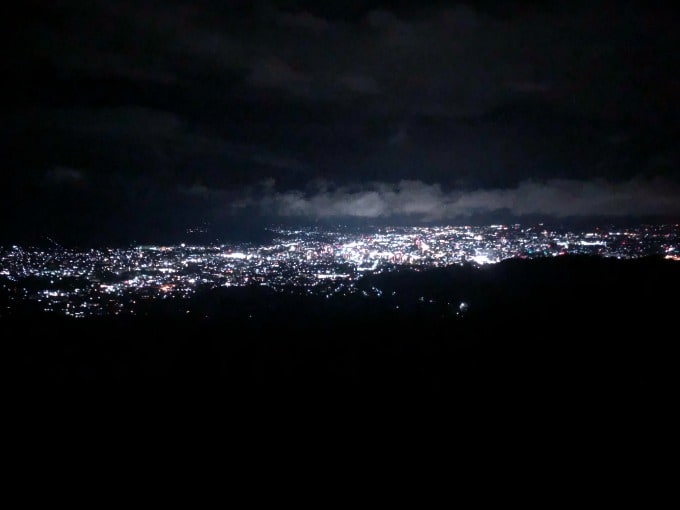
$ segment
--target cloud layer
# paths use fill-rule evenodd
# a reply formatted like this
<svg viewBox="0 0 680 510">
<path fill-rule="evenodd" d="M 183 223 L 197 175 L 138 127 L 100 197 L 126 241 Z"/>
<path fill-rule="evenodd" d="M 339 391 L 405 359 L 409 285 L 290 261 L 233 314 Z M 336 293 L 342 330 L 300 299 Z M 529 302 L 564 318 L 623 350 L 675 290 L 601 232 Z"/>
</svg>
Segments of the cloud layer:
<svg viewBox="0 0 680 510">
<path fill-rule="evenodd" d="M 416 2 L 366 2 L 173 0 L 169 2 L 78 0 L 51 3 L 28 0 L 12 10 L 10 24 L 22 29 L 8 32 L 4 85 L 11 100 L 0 123 L 4 179 L 0 191 L 0 232 L 93 232 L 107 236 L 112 229 L 156 232 L 162 225 L 182 231 L 189 224 L 212 220 L 238 230 L 268 218 L 310 219 L 327 218 L 443 220 L 490 215 L 588 216 L 677 213 L 680 160 L 676 133 L 680 131 L 677 91 L 677 15 L 659 2 L 572 1 L 450 2 L 427 0 Z"/>
<path fill-rule="evenodd" d="M 561 218 L 595 216 L 671 215 L 680 213 L 680 190 L 678 186 L 662 179 L 645 179 L 639 178 L 621 182 L 598 180 L 589 181 L 558 179 L 542 182 L 527 180 L 512 189 L 481 189 L 469 191 L 444 191 L 440 185 L 411 180 L 401 181 L 395 184 L 373 183 L 359 188 L 346 186 L 334 188 L 324 184 L 313 192 L 294 191 L 276 192 L 270 183 L 266 185 L 264 195 L 260 189 L 248 199 L 232 202 L 230 207 L 237 209 L 256 206 L 264 213 L 282 217 L 319 219 L 330 218 L 387 218 L 399 216 L 428 221 L 462 218 L 502 211 L 516 217 L 535 215 Z"/>
</svg>

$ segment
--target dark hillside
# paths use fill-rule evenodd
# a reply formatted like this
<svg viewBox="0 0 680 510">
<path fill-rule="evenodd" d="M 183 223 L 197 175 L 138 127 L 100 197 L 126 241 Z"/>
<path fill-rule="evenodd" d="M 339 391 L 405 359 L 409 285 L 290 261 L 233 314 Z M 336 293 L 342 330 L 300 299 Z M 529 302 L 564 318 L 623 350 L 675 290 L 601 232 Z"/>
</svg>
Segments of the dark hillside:
<svg viewBox="0 0 680 510">
<path fill-rule="evenodd" d="M 680 265 L 659 259 L 627 261 L 572 257 L 526 261 L 516 260 L 485 268 L 459 267 L 415 273 L 407 271 L 370 276 L 359 283 L 366 288 L 380 288 L 381 295 L 324 298 L 276 293 L 257 287 L 210 292 L 192 299 L 192 316 L 177 313 L 172 302 L 150 307 L 145 317 L 72 320 L 28 310 L 2 322 L 3 364 L 15 390 L 48 394 L 61 387 L 76 391 L 139 391 L 152 388 L 162 395 L 172 389 L 201 398 L 222 395 L 284 395 L 324 397 L 330 395 L 391 398 L 441 396 L 473 400 L 483 398 L 551 403 L 558 399 L 578 400 L 595 405 L 602 401 L 655 400 L 668 393 L 677 351 L 676 327 Z"/>
</svg>

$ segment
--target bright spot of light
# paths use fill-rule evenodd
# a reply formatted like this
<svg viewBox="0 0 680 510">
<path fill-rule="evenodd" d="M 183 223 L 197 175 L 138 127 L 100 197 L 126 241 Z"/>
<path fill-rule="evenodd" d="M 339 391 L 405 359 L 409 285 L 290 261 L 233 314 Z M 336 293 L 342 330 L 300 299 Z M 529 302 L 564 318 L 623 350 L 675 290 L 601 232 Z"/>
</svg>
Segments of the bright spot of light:
<svg viewBox="0 0 680 510">
<path fill-rule="evenodd" d="M 471 260 L 481 265 L 487 264 L 496 263 L 496 260 L 490 258 L 486 255 L 477 255 L 472 257 L 471 256 Z"/>
</svg>

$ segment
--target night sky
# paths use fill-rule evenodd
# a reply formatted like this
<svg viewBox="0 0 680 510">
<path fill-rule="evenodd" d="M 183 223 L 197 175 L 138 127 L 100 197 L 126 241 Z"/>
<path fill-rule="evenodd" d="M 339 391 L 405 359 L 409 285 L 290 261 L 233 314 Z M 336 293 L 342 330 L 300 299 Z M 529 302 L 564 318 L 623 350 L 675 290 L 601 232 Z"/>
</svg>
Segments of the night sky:
<svg viewBox="0 0 680 510">
<path fill-rule="evenodd" d="M 595 1 L 366 2 L 286 1 L 82 1 L 24 1 L 21 13 L 10 15 L 3 52 L 5 93 L 2 111 L 0 225 L 4 242 L 50 236 L 65 243 L 149 240 L 208 221 L 217 235 L 254 230 L 270 223 L 411 222 L 465 223 L 490 220 L 680 217 L 678 81 L 678 17 L 665 2 Z"/>
</svg>

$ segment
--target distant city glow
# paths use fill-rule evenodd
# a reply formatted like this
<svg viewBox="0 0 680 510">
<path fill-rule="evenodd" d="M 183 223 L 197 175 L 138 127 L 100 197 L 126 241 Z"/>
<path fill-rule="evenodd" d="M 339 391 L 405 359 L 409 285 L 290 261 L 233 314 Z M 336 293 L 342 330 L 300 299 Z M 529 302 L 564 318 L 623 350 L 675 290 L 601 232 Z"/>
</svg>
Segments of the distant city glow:
<svg viewBox="0 0 680 510">
<path fill-rule="evenodd" d="M 298 292 L 326 297 L 356 294 L 367 298 L 383 296 L 383 291 L 375 287 L 360 290 L 357 283 L 367 275 L 409 268 L 415 270 L 466 264 L 481 266 L 513 258 L 555 257 L 570 254 L 585 254 L 626 259 L 658 254 L 668 260 L 679 260 L 680 225 L 650 225 L 627 229 L 606 229 L 584 232 L 515 224 L 484 227 L 457 226 L 376 228 L 369 232 L 332 231 L 319 229 L 274 229 L 275 238 L 267 244 L 208 245 L 138 246 L 122 249 L 74 250 L 58 247 L 48 249 L 14 246 L 0 248 L 0 288 L 8 295 L 9 304 L 0 314 L 11 312 L 13 303 L 38 302 L 44 311 L 79 317 L 102 315 L 136 314 L 142 304 L 161 299 L 188 299 L 199 291 L 222 287 L 265 286 L 278 292 Z M 461 301 L 455 315 L 464 314 L 470 305 Z M 421 303 L 433 302 L 422 295 Z"/>
<path fill-rule="evenodd" d="M 472 257 L 471 256 L 471 260 L 476 263 L 480 265 L 488 264 L 497 262 L 498 261 L 491 258 L 490 258 L 486 255 L 476 255 Z"/>
</svg>

